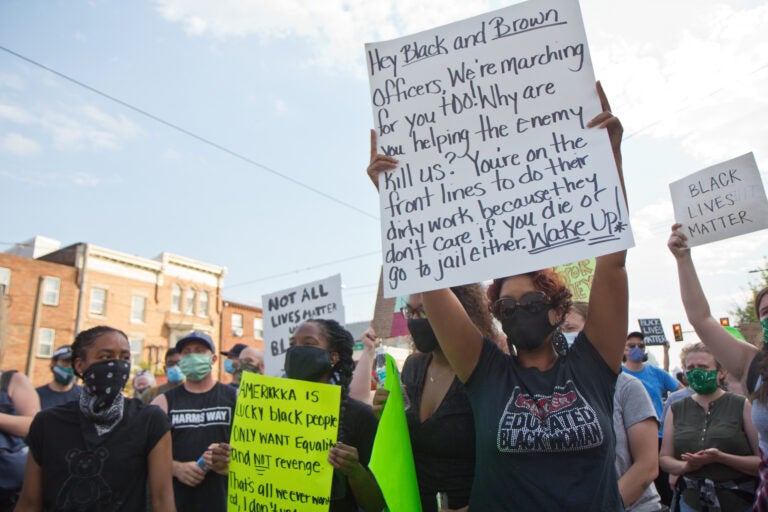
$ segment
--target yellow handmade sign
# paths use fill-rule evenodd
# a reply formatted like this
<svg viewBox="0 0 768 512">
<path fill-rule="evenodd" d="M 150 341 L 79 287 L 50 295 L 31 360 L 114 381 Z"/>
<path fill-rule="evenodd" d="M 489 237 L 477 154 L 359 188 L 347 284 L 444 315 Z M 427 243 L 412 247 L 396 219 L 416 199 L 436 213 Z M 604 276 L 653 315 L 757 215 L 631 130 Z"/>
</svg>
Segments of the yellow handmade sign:
<svg viewBox="0 0 768 512">
<path fill-rule="evenodd" d="M 554 271 L 558 273 L 564 281 L 567 288 L 571 291 L 572 295 L 571 301 L 576 302 L 589 302 L 589 298 L 595 267 L 595 259 L 592 258 L 554 267 Z"/>
<path fill-rule="evenodd" d="M 338 427 L 340 400 L 340 390 L 338 386 L 264 376 L 252 373 L 243 373 L 239 389 L 230 442 L 232 446 L 228 479 L 228 512 L 326 512 L 329 508 L 333 468 L 327 461 L 329 450 L 336 443 Z"/>
</svg>

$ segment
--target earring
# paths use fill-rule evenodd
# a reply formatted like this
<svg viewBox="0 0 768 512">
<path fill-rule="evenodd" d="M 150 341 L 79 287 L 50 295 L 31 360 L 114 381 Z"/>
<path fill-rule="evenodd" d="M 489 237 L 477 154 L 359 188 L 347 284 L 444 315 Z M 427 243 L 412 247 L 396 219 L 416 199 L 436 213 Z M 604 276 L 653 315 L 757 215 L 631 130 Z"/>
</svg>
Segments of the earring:
<svg viewBox="0 0 768 512">
<path fill-rule="evenodd" d="M 553 336 L 553 346 L 557 353 L 561 356 L 566 356 L 568 349 L 568 344 L 566 339 L 559 326 L 555 332 Z"/>
</svg>

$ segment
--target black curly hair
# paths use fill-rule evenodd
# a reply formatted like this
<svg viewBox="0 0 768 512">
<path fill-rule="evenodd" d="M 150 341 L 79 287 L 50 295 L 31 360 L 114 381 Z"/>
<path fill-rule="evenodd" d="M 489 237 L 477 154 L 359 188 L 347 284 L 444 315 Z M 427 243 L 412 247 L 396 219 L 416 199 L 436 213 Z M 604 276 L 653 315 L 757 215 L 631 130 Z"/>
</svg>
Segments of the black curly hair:
<svg viewBox="0 0 768 512">
<path fill-rule="evenodd" d="M 344 415 L 349 397 L 349 387 L 351 382 L 355 364 L 353 358 L 353 354 L 354 338 L 350 332 L 343 327 L 336 320 L 326 319 L 310 319 L 305 323 L 313 323 L 318 326 L 322 334 L 326 339 L 330 346 L 329 351 L 338 353 L 339 359 L 332 369 L 332 374 L 341 388 L 341 404 L 339 420 L 339 428 L 338 439 L 341 443 L 347 437 L 343 420 Z"/>
</svg>

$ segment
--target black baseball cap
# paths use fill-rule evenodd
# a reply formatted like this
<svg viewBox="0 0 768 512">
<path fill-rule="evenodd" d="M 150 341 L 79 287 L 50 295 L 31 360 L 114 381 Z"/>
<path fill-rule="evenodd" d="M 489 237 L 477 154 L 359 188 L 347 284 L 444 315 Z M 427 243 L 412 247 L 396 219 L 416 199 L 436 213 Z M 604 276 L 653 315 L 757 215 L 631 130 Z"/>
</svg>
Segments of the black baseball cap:
<svg viewBox="0 0 768 512">
<path fill-rule="evenodd" d="M 240 353 L 248 346 L 242 343 L 237 343 L 231 347 L 228 351 L 222 351 L 220 352 L 222 355 L 234 357 L 239 357 Z"/>
</svg>

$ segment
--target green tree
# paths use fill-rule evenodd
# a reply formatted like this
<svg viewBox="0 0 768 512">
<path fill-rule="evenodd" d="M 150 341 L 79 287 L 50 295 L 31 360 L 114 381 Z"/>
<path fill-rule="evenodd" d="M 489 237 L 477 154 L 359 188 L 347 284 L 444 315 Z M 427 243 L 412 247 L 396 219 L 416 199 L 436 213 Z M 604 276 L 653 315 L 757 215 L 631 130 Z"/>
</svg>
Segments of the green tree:
<svg viewBox="0 0 768 512">
<path fill-rule="evenodd" d="M 745 306 L 739 306 L 734 310 L 729 313 L 737 319 L 737 324 L 755 322 L 759 322 L 754 307 L 754 298 L 757 292 L 768 286 L 768 259 L 764 259 L 762 268 L 757 271 L 758 275 L 757 279 L 749 283 L 750 294 Z"/>
</svg>

